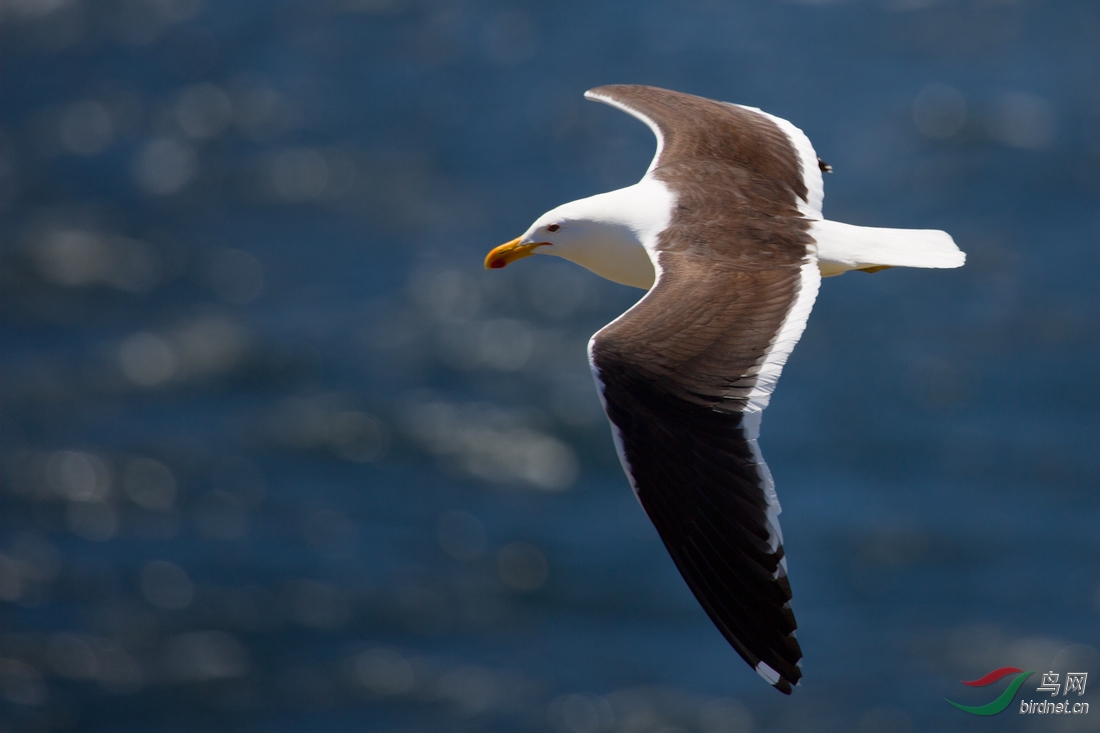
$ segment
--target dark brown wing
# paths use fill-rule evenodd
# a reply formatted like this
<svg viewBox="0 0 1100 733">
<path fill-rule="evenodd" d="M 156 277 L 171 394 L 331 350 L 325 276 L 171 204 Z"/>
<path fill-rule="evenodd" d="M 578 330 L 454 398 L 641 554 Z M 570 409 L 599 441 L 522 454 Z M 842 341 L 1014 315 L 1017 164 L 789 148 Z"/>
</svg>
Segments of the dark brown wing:
<svg viewBox="0 0 1100 733">
<path fill-rule="evenodd" d="M 799 158 L 790 139 L 770 117 L 747 109 L 648 87 L 601 87 L 588 94 L 641 117 L 659 135 L 659 151 L 648 174 L 670 186 L 676 201 L 669 225 L 655 243 L 657 283 L 640 302 L 593 337 L 589 351 L 621 458 L 640 501 L 693 593 L 729 642 L 758 673 L 786 694 L 801 677 L 800 659 L 773 481 L 756 445 L 760 417 L 787 357 L 802 333 L 821 280 L 799 201 L 807 198 Z"/>
<path fill-rule="evenodd" d="M 756 445 L 760 401 L 765 403 L 778 371 L 801 331 L 817 290 L 816 265 L 755 272 L 735 271 L 691 258 L 661 257 L 663 272 L 655 288 L 637 305 L 594 337 L 589 351 L 623 463 L 639 499 L 692 592 L 732 646 L 762 676 L 786 694 L 799 681 L 801 651 L 796 640 L 774 486 Z"/>
<path fill-rule="evenodd" d="M 749 108 L 659 88 L 635 85 L 608 85 L 587 91 L 585 97 L 612 105 L 642 120 L 652 129 L 658 140 L 658 149 L 649 170 L 689 161 L 707 160 L 734 165 L 768 183 L 761 191 L 742 191 L 763 206 L 762 212 L 769 210 L 768 201 L 800 199 L 804 202 L 808 200 L 807 183 L 820 189 L 820 174 L 812 148 L 800 154 L 795 143 L 810 142 L 790 124 Z M 801 140 L 793 142 L 791 134 L 796 134 Z M 789 130 L 782 130 L 778 123 L 788 126 Z M 809 157 L 805 167 L 802 157 Z"/>
</svg>

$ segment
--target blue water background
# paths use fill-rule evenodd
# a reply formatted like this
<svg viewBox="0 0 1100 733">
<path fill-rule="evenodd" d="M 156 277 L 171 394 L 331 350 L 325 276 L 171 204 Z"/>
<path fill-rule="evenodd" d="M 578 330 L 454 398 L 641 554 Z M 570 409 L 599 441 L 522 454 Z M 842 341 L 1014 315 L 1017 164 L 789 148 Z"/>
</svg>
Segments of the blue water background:
<svg viewBox="0 0 1100 733">
<path fill-rule="evenodd" d="M 960 686 L 998 666 L 1100 675 L 1100 450 L 1100 341 L 1100 9 L 1095 2 L 964 1 L 544 3 L 348 0 L 257 2 L 29 0 L 0 8 L 0 461 L 1 731 L 167 731 L 839 731 L 1100 730 L 1100 679 L 1091 680 L 1092 716 L 968 716 L 942 701 L 985 704 L 1003 689 Z M 620 82 L 653 84 L 763 108 L 800 126 L 836 172 L 826 177 L 825 215 L 847 223 L 949 230 L 969 258 L 961 271 L 890 271 L 828 279 L 766 415 L 761 444 L 777 481 L 805 679 L 787 699 L 746 668 L 692 599 L 622 476 L 585 362 L 585 341 L 640 295 L 563 262 L 540 257 L 485 273 L 482 257 L 554 205 L 636 181 L 655 145 L 645 126 L 613 109 L 582 101 L 585 88 Z"/>
</svg>

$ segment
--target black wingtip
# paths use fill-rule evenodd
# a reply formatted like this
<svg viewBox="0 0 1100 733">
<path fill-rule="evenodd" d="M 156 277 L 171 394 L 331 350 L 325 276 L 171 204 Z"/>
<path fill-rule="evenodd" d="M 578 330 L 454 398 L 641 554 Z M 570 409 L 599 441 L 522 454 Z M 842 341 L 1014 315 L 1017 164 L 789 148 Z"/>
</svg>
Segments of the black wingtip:
<svg viewBox="0 0 1100 733">
<path fill-rule="evenodd" d="M 824 173 L 829 173 L 833 172 L 832 166 L 819 158 L 818 157 L 818 162 L 820 170 Z"/>
</svg>

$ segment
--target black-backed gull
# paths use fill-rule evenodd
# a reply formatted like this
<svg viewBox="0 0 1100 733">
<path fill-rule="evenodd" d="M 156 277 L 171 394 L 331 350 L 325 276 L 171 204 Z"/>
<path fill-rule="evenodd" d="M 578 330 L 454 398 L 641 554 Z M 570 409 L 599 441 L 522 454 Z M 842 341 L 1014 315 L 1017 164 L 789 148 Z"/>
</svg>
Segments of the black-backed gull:
<svg viewBox="0 0 1100 733">
<path fill-rule="evenodd" d="M 616 85 L 591 89 L 585 97 L 617 107 L 647 123 L 657 137 L 657 153 L 642 179 L 632 186 L 564 204 L 538 218 L 524 235 L 489 252 L 486 268 L 498 268 L 535 253 L 566 258 L 609 280 L 649 290 L 636 304 L 591 338 L 588 355 L 623 467 L 638 498 L 692 592 L 731 645 L 768 682 L 788 695 L 802 676 L 774 483 L 757 444 L 761 417 L 790 352 L 802 334 L 823 276 L 896 267 L 955 268 L 966 258 L 944 231 L 857 227 L 823 219 L 823 164 L 806 136 L 791 123 L 755 109 L 646 86 Z"/>
</svg>

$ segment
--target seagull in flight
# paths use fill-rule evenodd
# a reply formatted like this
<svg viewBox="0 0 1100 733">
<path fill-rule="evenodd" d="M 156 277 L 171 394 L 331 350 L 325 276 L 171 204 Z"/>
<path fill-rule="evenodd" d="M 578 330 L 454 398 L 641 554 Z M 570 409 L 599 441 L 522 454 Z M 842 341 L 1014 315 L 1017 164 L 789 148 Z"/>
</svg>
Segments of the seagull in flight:
<svg viewBox="0 0 1100 733">
<path fill-rule="evenodd" d="M 636 304 L 593 336 L 587 352 L 621 463 L 636 496 L 696 599 L 733 648 L 768 683 L 787 695 L 803 676 L 774 482 L 758 445 L 761 416 L 791 351 L 802 334 L 823 278 L 854 270 L 873 272 L 892 267 L 956 268 L 966 257 L 943 231 L 860 227 L 827 220 L 822 216 L 823 173 L 832 169 L 818 158 L 807 136 L 791 123 L 756 109 L 648 86 L 612 85 L 589 90 L 586 97 L 615 107 L 643 121 L 657 137 L 657 151 L 645 175 L 634 185 L 561 205 L 539 217 L 523 235 L 490 251 L 484 266 L 493 270 L 534 254 L 564 257 L 607 279 L 648 291 Z"/>
</svg>

